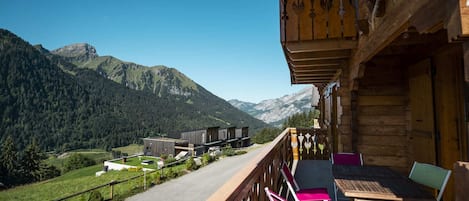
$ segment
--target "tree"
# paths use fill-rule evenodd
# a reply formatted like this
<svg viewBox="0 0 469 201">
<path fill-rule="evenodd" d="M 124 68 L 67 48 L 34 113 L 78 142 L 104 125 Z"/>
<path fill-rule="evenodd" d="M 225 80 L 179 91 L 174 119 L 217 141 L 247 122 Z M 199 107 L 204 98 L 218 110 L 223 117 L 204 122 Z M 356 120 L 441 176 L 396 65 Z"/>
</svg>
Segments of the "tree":
<svg viewBox="0 0 469 201">
<path fill-rule="evenodd" d="M 72 170 L 78 169 L 86 167 L 93 165 L 97 164 L 96 163 L 95 161 L 87 157 L 82 154 L 77 153 L 73 153 L 66 161 L 65 160 L 63 172 L 68 172 Z"/>
<path fill-rule="evenodd" d="M 47 158 L 46 157 L 37 144 L 36 140 L 34 138 L 31 143 L 27 146 L 22 155 L 21 164 L 22 176 L 23 174 L 24 181 L 28 182 L 32 182 L 40 180 L 40 168 L 42 161 Z"/>
<path fill-rule="evenodd" d="M 261 144 L 272 141 L 273 140 L 282 132 L 281 129 L 277 128 L 264 128 L 253 136 L 252 140 L 254 143 Z"/>
<path fill-rule="evenodd" d="M 287 128 L 288 127 L 298 127 L 309 128 L 313 126 L 314 124 L 314 119 L 318 114 L 313 111 L 309 111 L 309 112 L 298 113 L 291 116 L 283 123 L 283 129 Z"/>
<path fill-rule="evenodd" d="M 40 164 L 40 169 L 38 172 L 39 177 L 39 181 L 41 181 L 53 178 L 60 176 L 60 171 L 56 166 L 50 165 L 43 163 Z"/>
<path fill-rule="evenodd" d="M 12 136 L 8 136 L 2 145 L 2 151 L 0 157 L 1 162 L 0 165 L 2 173 L 0 177 L 1 181 L 4 182 L 5 185 L 10 186 L 14 185 L 18 182 L 17 181 L 16 177 L 19 175 L 17 170 L 17 166 L 16 162 L 18 158 L 18 154 L 15 147 Z"/>
</svg>

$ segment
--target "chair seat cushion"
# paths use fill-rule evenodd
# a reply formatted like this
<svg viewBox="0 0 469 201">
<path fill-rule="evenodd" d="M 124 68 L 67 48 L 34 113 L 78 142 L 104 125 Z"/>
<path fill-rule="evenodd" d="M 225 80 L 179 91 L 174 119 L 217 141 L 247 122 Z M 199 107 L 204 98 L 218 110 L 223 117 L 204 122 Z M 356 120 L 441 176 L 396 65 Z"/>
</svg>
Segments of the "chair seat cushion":
<svg viewBox="0 0 469 201">
<path fill-rule="evenodd" d="M 331 200 L 326 188 L 316 188 L 312 189 L 302 189 L 296 192 L 296 194 L 299 200 L 304 201 L 310 201 L 327 200 Z"/>
</svg>

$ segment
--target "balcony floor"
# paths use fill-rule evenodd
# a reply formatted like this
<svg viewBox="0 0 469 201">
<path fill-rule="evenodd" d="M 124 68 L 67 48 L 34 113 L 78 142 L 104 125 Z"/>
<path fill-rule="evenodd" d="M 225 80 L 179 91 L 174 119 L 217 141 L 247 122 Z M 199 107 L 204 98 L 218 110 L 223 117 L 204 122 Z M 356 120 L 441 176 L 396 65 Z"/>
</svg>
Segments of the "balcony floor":
<svg viewBox="0 0 469 201">
<path fill-rule="evenodd" d="M 332 166 L 331 161 L 327 160 L 299 160 L 296 166 L 296 169 L 294 175 L 296 180 L 301 188 L 311 188 L 326 187 L 330 196 L 332 200 L 335 200 L 334 187 L 334 181 L 332 173 Z M 344 196 L 340 190 L 337 192 L 339 200 L 350 200 Z"/>
</svg>

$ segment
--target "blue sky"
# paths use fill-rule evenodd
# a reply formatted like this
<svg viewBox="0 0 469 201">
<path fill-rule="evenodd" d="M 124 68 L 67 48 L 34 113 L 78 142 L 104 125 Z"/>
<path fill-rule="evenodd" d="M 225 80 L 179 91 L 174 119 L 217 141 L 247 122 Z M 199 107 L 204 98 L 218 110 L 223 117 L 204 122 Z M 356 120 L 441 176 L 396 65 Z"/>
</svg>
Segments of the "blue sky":
<svg viewBox="0 0 469 201">
<path fill-rule="evenodd" d="M 196 1 L 192 0 L 169 1 L 165 0 L 140 1 L 118 0 L 49 0 L 45 1 L 29 0 L 0 0 L 0 27 L 11 31 L 32 44 L 42 44 L 45 48 L 52 50 L 69 44 L 85 42 L 95 46 L 99 55 L 111 55 L 123 60 L 148 66 L 163 65 L 177 69 L 216 95 L 227 100 L 235 98 L 245 101 L 256 102 L 296 92 L 307 85 L 291 85 L 288 68 L 279 41 L 279 25 L 278 0 L 237 0 L 233 1 L 217 0 Z"/>
</svg>

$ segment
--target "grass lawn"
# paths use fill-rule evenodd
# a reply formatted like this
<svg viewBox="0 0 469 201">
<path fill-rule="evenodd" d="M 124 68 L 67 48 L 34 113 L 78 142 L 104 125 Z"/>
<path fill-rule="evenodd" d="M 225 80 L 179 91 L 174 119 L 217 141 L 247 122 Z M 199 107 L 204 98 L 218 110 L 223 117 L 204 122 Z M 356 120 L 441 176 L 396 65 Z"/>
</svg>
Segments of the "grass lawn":
<svg viewBox="0 0 469 201">
<path fill-rule="evenodd" d="M 103 165 L 99 160 L 110 159 L 112 153 L 101 150 L 76 150 L 68 153 L 81 153 L 97 161 L 98 165 L 88 167 L 71 171 L 59 177 L 45 181 L 17 187 L 9 190 L 0 191 L 0 200 L 34 200 L 53 200 L 82 191 L 114 181 L 119 181 L 143 174 L 143 172 L 123 171 L 110 171 L 98 177 L 95 176 L 95 173 L 103 169 Z M 122 200 L 132 195 L 143 191 L 143 176 L 139 178 L 119 184 L 114 186 L 114 200 Z M 138 157 L 129 158 L 126 164 L 145 167 L 153 169 L 157 169 L 157 159 L 153 157 L 147 157 L 143 156 L 141 160 L 154 160 L 155 162 L 147 167 L 140 164 L 141 162 Z M 63 163 L 67 156 L 63 157 L 51 156 L 46 162 L 54 165 L 59 168 L 63 167 Z M 177 172 L 185 171 L 185 163 L 170 168 L 165 166 L 164 171 L 166 176 L 170 170 Z M 102 196 L 106 199 L 110 199 L 110 187 L 108 186 L 98 189 Z M 155 181 L 154 177 L 159 176 L 160 171 L 158 171 L 147 175 L 147 182 Z M 86 193 L 67 200 L 88 200 L 89 193 Z M 130 147 L 138 147 L 134 145 Z M 116 162 L 122 162 L 119 160 Z"/>
<path fill-rule="evenodd" d="M 60 169 L 62 169 L 64 164 L 64 160 L 69 156 L 74 153 L 77 153 L 82 154 L 87 157 L 92 159 L 98 163 L 98 164 L 103 162 L 103 161 L 112 159 L 112 155 L 111 153 L 101 149 L 79 149 L 71 151 L 70 151 L 60 157 L 54 156 L 55 155 L 50 155 L 48 159 L 46 161 L 47 164 L 53 165 Z M 142 152 L 143 148 L 143 145 L 133 144 L 123 147 L 113 148 L 113 150 L 119 150 L 123 153 L 127 153 L 129 155 L 133 155 L 137 153 Z"/>
<path fill-rule="evenodd" d="M 102 164 L 76 170 L 72 171 L 59 177 L 46 181 L 18 187 L 0 192 L 0 200 L 16 200 L 20 201 L 49 200 L 53 200 L 85 190 L 108 183 L 113 180 L 118 181 L 144 174 L 143 172 L 121 171 L 110 171 L 99 177 L 95 177 L 95 172 L 103 169 Z M 143 191 L 143 177 L 138 178 L 130 181 L 115 185 L 114 192 L 115 200 L 122 200 L 129 196 Z M 106 199 L 110 199 L 110 188 L 108 186 L 98 189 L 103 197 Z M 86 193 L 67 200 L 87 200 L 90 193 Z M 173 171 L 183 171 L 186 165 L 182 164 L 171 168 Z M 151 182 L 156 175 L 156 172 L 147 175 L 147 183 Z M 170 168 L 164 168 L 165 175 L 169 170 Z"/>
<path fill-rule="evenodd" d="M 111 150 L 117 151 L 121 151 L 121 153 L 126 153 L 130 156 L 131 155 L 133 155 L 144 152 L 143 151 L 143 145 L 135 144 L 130 144 L 130 145 L 123 147 L 114 148 Z"/>
<path fill-rule="evenodd" d="M 125 165 L 129 165 L 139 167 L 149 168 L 154 169 L 158 169 L 157 163 L 160 159 L 154 157 L 144 156 L 139 157 L 135 157 L 127 158 L 127 163 L 126 161 Z M 155 161 L 151 164 L 147 165 L 143 165 L 140 163 L 145 160 L 150 160 Z M 113 163 L 124 164 L 122 160 L 117 160 L 112 162 L 115 162 Z"/>
<path fill-rule="evenodd" d="M 95 177 L 95 172 L 102 169 L 102 164 L 93 166 L 73 171 L 56 178 L 46 181 L 18 187 L 8 190 L 0 192 L 0 200 L 52 200 L 97 186 L 108 183 L 113 180 L 121 180 L 142 174 L 141 172 L 129 172 L 111 171 L 99 177 Z M 109 187 L 99 189 L 104 197 L 109 197 Z M 124 184 L 116 185 L 115 192 L 123 194 L 126 188 L 117 188 L 117 186 L 123 186 Z M 80 196 L 79 196 L 71 200 L 80 200 Z"/>
</svg>

